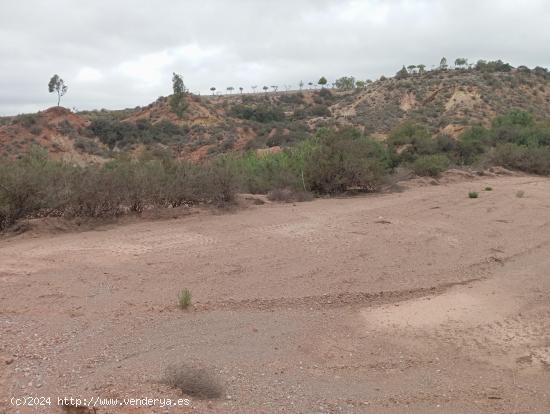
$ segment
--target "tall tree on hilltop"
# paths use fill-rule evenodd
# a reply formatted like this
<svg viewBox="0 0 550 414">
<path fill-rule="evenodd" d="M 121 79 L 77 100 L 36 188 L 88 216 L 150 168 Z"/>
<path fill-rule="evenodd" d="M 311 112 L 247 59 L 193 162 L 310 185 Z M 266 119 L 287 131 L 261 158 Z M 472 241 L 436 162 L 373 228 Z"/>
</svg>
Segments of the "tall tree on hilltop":
<svg viewBox="0 0 550 414">
<path fill-rule="evenodd" d="M 354 89 L 355 87 L 355 78 L 352 76 L 343 76 L 335 81 L 335 84 L 336 88 L 345 90 Z"/>
<path fill-rule="evenodd" d="M 404 79 L 408 77 L 409 75 L 409 73 L 406 68 L 404 64 L 402 68 L 402 69 L 397 72 L 395 76 L 395 79 Z"/>
<path fill-rule="evenodd" d="M 441 58 L 439 68 L 442 70 L 446 70 L 448 67 L 448 65 L 446 57 L 442 57 L 442 60 Z"/>
<path fill-rule="evenodd" d="M 455 65 L 455 67 L 460 67 L 460 68 L 464 67 L 468 65 L 468 59 L 464 58 L 457 58 L 454 63 Z"/>
<path fill-rule="evenodd" d="M 180 118 L 182 118 L 184 112 L 188 106 L 186 95 L 187 91 L 184 84 L 182 76 L 174 72 L 172 80 L 173 94 L 170 98 L 170 105 L 173 113 L 174 113 Z"/>
<path fill-rule="evenodd" d="M 61 97 L 65 95 L 68 89 L 68 87 L 64 82 L 62 78 L 61 78 L 56 74 L 55 73 L 50 80 L 48 85 L 48 89 L 50 93 L 56 92 L 58 97 L 57 104 L 57 106 L 60 106 L 60 101 Z"/>
<path fill-rule="evenodd" d="M 321 85 L 321 88 L 325 88 L 323 87 L 328 83 L 327 79 L 323 76 L 319 79 L 318 84 Z"/>
</svg>

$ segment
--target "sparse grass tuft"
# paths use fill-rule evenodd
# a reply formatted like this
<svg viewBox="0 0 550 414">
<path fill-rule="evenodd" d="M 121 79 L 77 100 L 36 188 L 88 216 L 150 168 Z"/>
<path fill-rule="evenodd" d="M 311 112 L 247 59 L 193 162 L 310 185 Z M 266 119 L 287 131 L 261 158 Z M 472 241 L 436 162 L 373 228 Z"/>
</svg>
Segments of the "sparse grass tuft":
<svg viewBox="0 0 550 414">
<path fill-rule="evenodd" d="M 223 388 L 217 379 L 209 372 L 205 369 L 201 369 L 190 367 L 184 364 L 168 365 L 162 382 L 174 388 L 180 389 L 185 394 L 198 399 L 213 399 L 221 397 L 223 393 Z"/>
<path fill-rule="evenodd" d="M 486 186 L 484 190 L 487 191 L 492 191 L 493 190 L 492 187 L 488 186 L 487 188 Z"/>
<path fill-rule="evenodd" d="M 185 288 L 186 289 L 182 289 L 178 295 L 178 303 L 180 308 L 182 309 L 186 309 L 191 305 L 192 299 L 192 295 L 189 289 Z"/>
<path fill-rule="evenodd" d="M 472 191 L 468 193 L 469 198 L 474 199 L 479 197 L 477 196 L 479 196 L 477 192 L 473 191 Z"/>
<path fill-rule="evenodd" d="M 519 198 L 523 198 L 525 194 L 525 192 L 521 190 L 520 190 L 516 192 L 516 197 Z"/>
</svg>

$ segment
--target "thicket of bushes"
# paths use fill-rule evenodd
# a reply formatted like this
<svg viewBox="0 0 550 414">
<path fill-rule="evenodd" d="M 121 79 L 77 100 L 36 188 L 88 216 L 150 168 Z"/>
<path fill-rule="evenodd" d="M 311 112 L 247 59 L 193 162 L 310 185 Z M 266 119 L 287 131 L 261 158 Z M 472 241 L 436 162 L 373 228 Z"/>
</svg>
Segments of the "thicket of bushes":
<svg viewBox="0 0 550 414">
<path fill-rule="evenodd" d="M 199 166 L 167 159 L 146 159 L 132 160 L 123 158 L 112 161 L 100 166 L 95 165 L 83 167 L 49 159 L 43 151 L 34 150 L 21 159 L 0 161 L 0 231 L 23 218 L 43 216 L 94 217 L 113 217 L 129 212 L 140 212 L 149 207 L 177 207 L 185 204 L 202 203 L 224 204 L 232 201 L 236 190 L 234 177 L 222 160 L 206 165 Z"/>
<path fill-rule="evenodd" d="M 286 188 L 323 194 L 332 194 L 344 192 L 350 187 L 367 191 L 376 190 L 391 167 L 387 149 L 381 144 L 363 135 L 355 129 L 349 128 L 339 131 L 328 129 L 320 129 L 317 134 L 282 152 L 265 155 L 258 155 L 252 151 L 242 155 L 226 156 L 227 163 L 231 166 L 242 190 L 255 193 L 265 193 L 271 190 Z"/>
<path fill-rule="evenodd" d="M 453 164 L 459 166 L 479 164 L 493 164 L 530 173 L 541 174 L 545 175 L 550 174 L 550 122 L 536 122 L 530 114 L 522 111 L 513 111 L 508 114 L 494 119 L 490 128 L 475 126 L 468 129 L 456 139 L 443 135 L 439 135 L 433 138 L 429 132 L 421 126 L 412 124 L 406 124 L 395 130 L 387 141 L 392 160 L 392 166 L 407 164 L 419 175 L 436 175 Z"/>
<path fill-rule="evenodd" d="M 351 190 L 375 191 L 384 183 L 388 175 L 397 167 L 408 167 L 419 175 L 436 176 L 453 165 L 494 164 L 531 173 L 550 175 L 550 122 L 535 122 L 532 116 L 524 112 L 514 111 L 505 116 L 497 117 L 490 128 L 477 126 L 469 129 L 456 139 L 443 135 L 432 137 L 427 129 L 418 125 L 406 124 L 395 130 L 384 144 L 372 139 L 355 129 L 321 129 L 315 134 L 280 152 L 261 155 L 252 150 L 242 154 L 225 154 L 201 165 L 172 160 L 168 155 L 147 153 L 139 159 L 119 158 L 100 166 L 94 165 L 83 167 L 49 159 L 45 153 L 33 151 L 19 160 L 0 160 L 0 230 L 23 218 L 51 215 L 68 216 L 109 217 L 131 212 L 139 213 L 150 207 L 173 207 L 196 203 L 225 204 L 233 201 L 236 192 L 271 193 L 274 199 L 306 199 L 304 193 L 335 194 Z"/>
<path fill-rule="evenodd" d="M 265 104 L 255 105 L 250 105 L 238 104 L 231 107 L 230 115 L 239 118 L 264 123 L 277 121 L 281 121 L 285 119 L 285 114 L 279 107 Z"/>
<path fill-rule="evenodd" d="M 186 127 L 181 127 L 167 121 L 158 122 L 154 124 L 145 119 L 140 119 L 134 123 L 100 118 L 95 118 L 90 124 L 88 128 L 92 135 L 96 136 L 105 144 L 112 148 L 125 149 L 135 144 L 143 144 L 160 143 L 164 144 L 177 143 L 183 143 L 187 142 L 187 135 L 189 131 Z"/>
</svg>

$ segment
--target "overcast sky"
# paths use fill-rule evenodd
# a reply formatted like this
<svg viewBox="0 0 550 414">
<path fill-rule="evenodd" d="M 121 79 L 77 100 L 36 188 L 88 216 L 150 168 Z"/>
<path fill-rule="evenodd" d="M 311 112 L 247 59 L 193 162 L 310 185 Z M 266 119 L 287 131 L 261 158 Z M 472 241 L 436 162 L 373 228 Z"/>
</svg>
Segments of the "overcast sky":
<svg viewBox="0 0 550 414">
<path fill-rule="evenodd" d="M 457 57 L 467 57 L 472 62 L 480 58 L 494 59 L 501 58 L 515 65 L 550 66 L 550 0 L 218 0 L 96 0 L 92 1 L 56 0 L 0 0 L 0 114 L 7 115 L 44 109 L 55 104 L 55 97 L 47 92 L 47 83 L 54 73 L 59 74 L 70 87 L 61 105 L 79 109 L 105 108 L 112 109 L 145 105 L 159 97 L 170 93 L 172 72 L 183 73 L 185 85 L 193 92 L 209 93 L 211 85 L 224 92 L 227 86 L 249 90 L 251 85 L 297 85 L 299 81 L 316 81 L 323 75 L 331 81 L 343 75 L 352 75 L 359 79 L 374 79 L 383 74 L 392 75 L 403 65 L 423 63 L 429 68 L 445 55 L 451 63 Z"/>
</svg>

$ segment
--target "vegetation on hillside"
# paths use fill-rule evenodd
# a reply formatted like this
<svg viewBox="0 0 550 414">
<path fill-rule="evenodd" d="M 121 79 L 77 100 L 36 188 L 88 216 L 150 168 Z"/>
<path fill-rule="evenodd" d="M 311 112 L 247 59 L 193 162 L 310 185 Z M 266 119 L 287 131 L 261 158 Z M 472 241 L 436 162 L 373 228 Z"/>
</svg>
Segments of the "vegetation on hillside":
<svg viewBox="0 0 550 414">
<path fill-rule="evenodd" d="M 70 114 L 80 119 L 67 119 L 66 127 L 59 128 L 60 120 L 56 118 L 53 122 L 44 113 L 17 117 L 0 118 L 0 155 L 16 156 L 26 151 L 33 144 L 47 149 L 57 157 L 86 159 L 88 155 L 110 158 L 120 152 L 140 153 L 143 149 L 168 151 L 177 157 L 195 160 L 211 158 L 227 152 L 274 147 L 289 148 L 325 127 L 354 127 L 370 135 L 389 137 L 394 129 L 406 122 L 423 125 L 431 136 L 446 134 L 454 139 L 470 126 L 478 125 L 489 127 L 492 119 L 516 109 L 530 112 L 538 120 L 550 117 L 550 73 L 540 66 L 533 69 L 522 66 L 515 68 L 502 61 L 479 61 L 471 65 L 466 58 L 456 58 L 453 69 L 444 57 L 435 69 L 428 70 L 425 64 L 405 64 L 394 78 L 382 77 L 374 82 L 350 76 L 344 76 L 331 82 L 325 77 L 307 82 L 300 82 L 300 90 L 291 91 L 292 85 L 255 87 L 255 93 L 246 93 L 242 85 L 236 95 L 232 86 L 225 88 L 230 94 L 223 96 L 202 96 L 190 94 L 184 85 L 182 75 L 174 74 L 172 81 L 173 94 L 144 107 L 115 111 L 90 111 Z M 31 125 L 27 117 L 39 120 Z"/>
<path fill-rule="evenodd" d="M 409 168 L 417 174 L 435 177 L 451 166 L 498 165 L 530 173 L 550 175 L 550 121 L 536 122 L 531 114 L 520 111 L 513 111 L 506 115 L 495 118 L 489 128 L 478 126 L 465 130 L 456 140 L 441 133 L 433 139 L 425 126 L 407 123 L 394 130 L 385 143 L 371 138 L 355 128 L 324 128 L 284 151 L 262 155 L 250 150 L 242 154 L 226 154 L 215 157 L 209 162 L 198 164 L 173 159 L 167 152 L 144 154 L 138 159 L 121 156 L 103 165 L 79 166 L 49 159 L 44 151 L 34 150 L 19 159 L 3 159 L 0 163 L 0 230 L 24 218 L 44 216 L 62 216 L 111 217 L 131 212 L 138 213 L 153 207 L 172 207 L 201 203 L 220 205 L 232 202 L 237 192 L 265 193 L 281 189 L 319 194 L 339 194 L 349 190 L 376 191 L 396 168 Z"/>
</svg>

